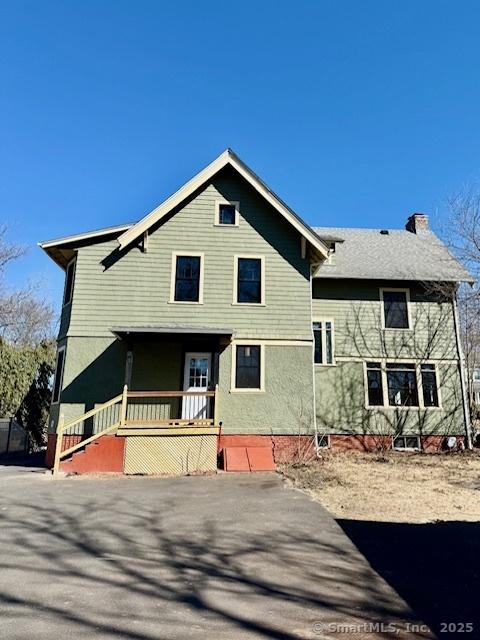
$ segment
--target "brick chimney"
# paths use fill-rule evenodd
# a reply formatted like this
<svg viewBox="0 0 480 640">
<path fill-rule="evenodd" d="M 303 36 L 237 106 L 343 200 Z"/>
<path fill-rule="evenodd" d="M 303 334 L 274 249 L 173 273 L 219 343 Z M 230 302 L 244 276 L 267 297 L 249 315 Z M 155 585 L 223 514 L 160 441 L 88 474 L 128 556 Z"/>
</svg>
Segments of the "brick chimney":
<svg viewBox="0 0 480 640">
<path fill-rule="evenodd" d="M 427 214 L 421 213 L 413 213 L 408 219 L 405 226 L 406 230 L 417 234 L 418 232 L 425 231 L 429 230 L 429 218 Z"/>
</svg>

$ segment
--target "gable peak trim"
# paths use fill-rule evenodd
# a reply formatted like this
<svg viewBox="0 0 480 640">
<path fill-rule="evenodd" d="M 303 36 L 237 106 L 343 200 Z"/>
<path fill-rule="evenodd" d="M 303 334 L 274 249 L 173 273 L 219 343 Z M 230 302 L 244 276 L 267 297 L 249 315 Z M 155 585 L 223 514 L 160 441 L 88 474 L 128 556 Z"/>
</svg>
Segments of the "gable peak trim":
<svg viewBox="0 0 480 640">
<path fill-rule="evenodd" d="M 138 222 L 119 236 L 117 240 L 122 249 L 129 245 L 176 207 L 227 165 L 231 166 L 267 200 L 312 246 L 323 258 L 328 258 L 328 249 L 319 236 L 264 183 L 230 148 L 226 148 L 219 156 L 187 182 L 179 189 Z"/>
</svg>

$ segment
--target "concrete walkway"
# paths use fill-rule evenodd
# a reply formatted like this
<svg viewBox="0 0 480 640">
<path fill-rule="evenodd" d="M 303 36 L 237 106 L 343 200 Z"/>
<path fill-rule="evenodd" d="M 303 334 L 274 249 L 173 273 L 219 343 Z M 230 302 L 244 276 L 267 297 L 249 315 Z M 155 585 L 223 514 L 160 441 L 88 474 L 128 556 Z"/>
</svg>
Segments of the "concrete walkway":
<svg viewBox="0 0 480 640">
<path fill-rule="evenodd" d="M 402 631 L 411 617 L 408 607 L 374 571 L 327 512 L 303 494 L 290 488 L 277 474 L 220 474 L 212 477 L 160 478 L 53 478 L 37 473 L 19 473 L 13 469 L 0 472 L 0 607 L 2 639 L 103 638 L 139 640 L 282 638 L 399 638 L 395 629 L 372 633 L 368 625 L 398 623 Z M 343 634 L 338 625 L 366 625 L 367 633 Z M 415 634 L 400 633 L 400 637 L 422 637 Z"/>
</svg>

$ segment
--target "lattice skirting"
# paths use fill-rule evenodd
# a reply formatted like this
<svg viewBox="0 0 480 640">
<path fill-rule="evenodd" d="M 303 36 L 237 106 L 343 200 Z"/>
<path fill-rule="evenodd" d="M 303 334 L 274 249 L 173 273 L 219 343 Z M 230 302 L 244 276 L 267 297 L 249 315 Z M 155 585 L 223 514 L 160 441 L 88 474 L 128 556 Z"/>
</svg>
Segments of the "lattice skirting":
<svg viewBox="0 0 480 640">
<path fill-rule="evenodd" d="M 185 436 L 179 435 L 177 436 L 132 436 L 126 438 L 124 473 L 129 474 L 181 474 L 211 471 L 215 471 L 217 467 L 217 435 L 199 435 Z"/>
</svg>

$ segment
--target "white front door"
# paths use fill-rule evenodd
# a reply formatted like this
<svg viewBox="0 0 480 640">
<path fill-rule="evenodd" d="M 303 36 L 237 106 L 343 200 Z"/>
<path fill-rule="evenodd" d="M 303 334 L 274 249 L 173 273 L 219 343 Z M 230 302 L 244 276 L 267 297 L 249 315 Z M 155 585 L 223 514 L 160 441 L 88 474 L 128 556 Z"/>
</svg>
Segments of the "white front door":
<svg viewBox="0 0 480 640">
<path fill-rule="evenodd" d="M 195 353 L 191 352 L 185 354 L 184 381 L 184 391 L 193 392 L 207 392 L 210 379 L 211 357 L 211 353 Z M 183 397 L 182 410 L 182 419 L 197 420 L 208 419 L 209 402 L 210 398 L 202 396 L 198 397 L 193 396 Z"/>
</svg>

